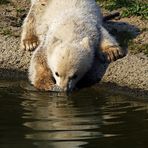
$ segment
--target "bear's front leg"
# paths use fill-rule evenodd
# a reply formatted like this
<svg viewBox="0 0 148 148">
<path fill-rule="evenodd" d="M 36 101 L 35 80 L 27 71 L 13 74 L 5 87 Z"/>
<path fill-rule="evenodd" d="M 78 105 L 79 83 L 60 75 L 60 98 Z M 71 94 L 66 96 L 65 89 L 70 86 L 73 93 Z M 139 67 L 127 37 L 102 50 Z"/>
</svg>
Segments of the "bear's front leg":
<svg viewBox="0 0 148 148">
<path fill-rule="evenodd" d="M 101 27 L 101 38 L 100 45 L 100 49 L 102 53 L 101 52 L 102 58 L 105 61 L 111 62 L 116 60 L 125 56 L 126 54 L 120 47 L 114 37 L 112 37 L 104 27 Z"/>
<path fill-rule="evenodd" d="M 54 83 L 53 82 L 51 73 L 48 71 L 46 70 L 48 69 L 44 69 L 44 71 L 40 72 L 42 71 L 37 70 L 36 78 L 34 84 L 35 87 L 40 90 L 48 91 L 53 90 L 54 86 Z"/>
<path fill-rule="evenodd" d="M 34 52 L 36 53 L 34 53 L 32 58 L 31 61 L 29 69 L 29 78 L 31 82 L 34 86 L 36 88 L 40 90 L 49 91 L 59 91 L 56 85 L 55 84 L 51 71 L 48 67 L 45 60 L 46 58 L 42 53 L 41 51 L 41 53 L 37 51 Z"/>
<path fill-rule="evenodd" d="M 32 51 L 33 50 L 38 46 L 39 42 L 36 31 L 35 26 L 35 18 L 33 14 L 32 13 L 33 10 L 31 9 L 29 13 L 24 22 L 23 27 L 21 38 L 21 46 L 20 44 L 21 49 Z"/>
<path fill-rule="evenodd" d="M 39 44 L 39 39 L 37 33 L 37 22 L 39 22 L 42 16 L 44 11 L 45 11 L 45 7 L 47 6 L 48 0 L 38 0 L 36 1 L 32 1 L 31 7 L 27 16 L 24 21 L 22 29 L 21 39 L 21 43 L 20 45 L 21 49 L 28 50 L 32 51 L 32 50 L 36 49 Z"/>
</svg>

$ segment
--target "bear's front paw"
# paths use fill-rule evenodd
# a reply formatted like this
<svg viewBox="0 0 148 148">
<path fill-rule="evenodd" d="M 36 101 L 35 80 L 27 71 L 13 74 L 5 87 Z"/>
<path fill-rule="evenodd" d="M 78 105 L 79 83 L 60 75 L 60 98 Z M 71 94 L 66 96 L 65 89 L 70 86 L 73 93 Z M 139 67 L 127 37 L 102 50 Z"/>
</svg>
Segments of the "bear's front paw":
<svg viewBox="0 0 148 148">
<path fill-rule="evenodd" d="M 52 85 L 49 83 L 39 82 L 41 83 L 39 83 L 36 85 L 35 86 L 36 88 L 42 91 L 50 91 L 57 92 L 61 92 L 61 89 L 56 85 Z"/>
<path fill-rule="evenodd" d="M 36 83 L 34 85 L 36 88 L 42 91 L 49 91 L 53 89 L 53 85 L 48 81 L 45 79 L 40 80 L 36 81 Z"/>
<path fill-rule="evenodd" d="M 35 47 L 36 49 L 39 44 L 39 41 L 37 36 L 35 35 L 30 35 L 28 36 L 27 36 L 21 40 L 21 49 L 22 49 L 26 50 L 31 51 L 35 50 Z"/>
<path fill-rule="evenodd" d="M 61 92 L 61 90 L 56 84 L 55 85 L 51 79 L 48 78 L 50 77 L 41 77 L 43 78 L 39 77 L 41 78 L 37 80 L 34 85 L 35 87 L 36 88 L 42 91 L 48 91 Z"/>
<path fill-rule="evenodd" d="M 117 60 L 118 59 L 122 58 L 126 55 L 119 46 L 110 46 L 106 47 L 102 52 L 102 55 L 101 56 L 103 61 L 112 62 Z"/>
</svg>

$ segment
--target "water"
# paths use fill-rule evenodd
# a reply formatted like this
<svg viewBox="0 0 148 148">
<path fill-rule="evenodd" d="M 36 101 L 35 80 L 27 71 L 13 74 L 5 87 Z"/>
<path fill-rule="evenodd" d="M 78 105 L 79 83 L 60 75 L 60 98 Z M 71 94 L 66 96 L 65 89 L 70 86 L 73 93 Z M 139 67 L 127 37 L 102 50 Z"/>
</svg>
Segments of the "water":
<svg viewBox="0 0 148 148">
<path fill-rule="evenodd" d="M 0 148 L 80 148 L 129 148 L 133 147 L 136 148 L 148 148 L 148 98 L 135 98 L 115 92 L 110 92 L 109 90 L 101 88 L 91 88 L 82 90 L 74 93 L 68 96 L 64 94 L 53 93 L 37 92 L 19 82 L 0 81 Z"/>
</svg>

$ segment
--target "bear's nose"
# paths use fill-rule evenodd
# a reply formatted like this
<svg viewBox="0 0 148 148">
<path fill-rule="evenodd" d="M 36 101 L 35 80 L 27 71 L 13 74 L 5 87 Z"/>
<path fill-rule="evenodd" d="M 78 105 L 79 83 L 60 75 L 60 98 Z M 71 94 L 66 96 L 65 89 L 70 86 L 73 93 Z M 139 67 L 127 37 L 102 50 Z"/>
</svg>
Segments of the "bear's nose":
<svg viewBox="0 0 148 148">
<path fill-rule="evenodd" d="M 71 92 L 71 90 L 72 92 L 71 87 L 69 87 L 69 85 L 63 88 L 64 93 L 65 92 Z"/>
<path fill-rule="evenodd" d="M 68 91 L 68 87 L 66 86 L 57 86 L 59 87 L 59 91 L 63 92 L 67 92 Z"/>
</svg>

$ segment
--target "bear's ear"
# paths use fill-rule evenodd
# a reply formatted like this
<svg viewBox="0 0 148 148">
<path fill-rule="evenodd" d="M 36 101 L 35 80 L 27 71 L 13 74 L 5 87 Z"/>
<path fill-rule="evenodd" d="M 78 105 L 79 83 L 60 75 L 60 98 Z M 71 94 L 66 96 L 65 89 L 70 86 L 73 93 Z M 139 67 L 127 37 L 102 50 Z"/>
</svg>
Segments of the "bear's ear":
<svg viewBox="0 0 148 148">
<path fill-rule="evenodd" d="M 80 43 L 84 48 L 90 48 L 90 44 L 89 39 L 88 37 L 84 37 Z"/>
</svg>

